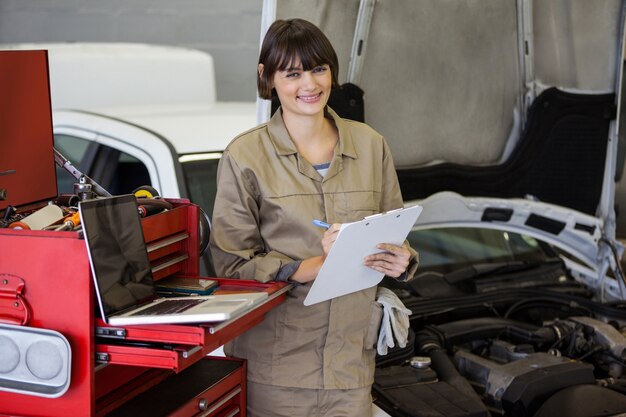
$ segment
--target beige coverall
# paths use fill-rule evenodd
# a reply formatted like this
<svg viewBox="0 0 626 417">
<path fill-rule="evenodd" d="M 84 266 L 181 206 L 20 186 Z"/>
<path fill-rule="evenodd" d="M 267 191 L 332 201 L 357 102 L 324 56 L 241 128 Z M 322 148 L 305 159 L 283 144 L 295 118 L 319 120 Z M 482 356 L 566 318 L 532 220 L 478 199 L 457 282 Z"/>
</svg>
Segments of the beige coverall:
<svg viewBox="0 0 626 417">
<path fill-rule="evenodd" d="M 403 203 L 390 150 L 383 137 L 365 124 L 342 119 L 328 107 L 325 116 L 332 118 L 338 129 L 339 139 L 327 174 L 323 178 L 309 162 L 299 156 L 278 110 L 269 122 L 246 132 L 234 139 L 224 152 L 218 170 L 218 187 L 213 215 L 210 247 L 217 276 L 259 280 L 265 282 L 276 279 L 279 269 L 293 262 L 320 255 L 323 229 L 312 225 L 312 219 L 320 219 L 330 223 L 340 223 L 358 220 L 365 216 L 401 207 Z M 285 302 L 267 314 L 264 321 L 239 337 L 226 347 L 226 354 L 247 359 L 251 393 L 263 391 L 264 386 L 274 386 L 316 390 L 358 390 L 353 393 L 368 393 L 373 380 L 375 348 L 380 320 L 380 308 L 375 301 L 376 288 L 371 288 L 310 306 L 304 306 L 303 301 L 311 284 L 294 286 Z M 269 415 L 280 416 L 281 405 L 293 401 L 294 391 L 269 390 L 274 396 L 266 400 L 278 404 Z M 363 416 L 358 410 L 344 412 L 338 409 L 329 409 L 326 416 L 348 415 Z M 255 410 L 255 403 L 268 394 L 250 396 L 250 410 Z M 415 252 L 407 274 L 410 278 L 417 266 Z M 286 411 L 284 415 L 299 416 Z"/>
</svg>

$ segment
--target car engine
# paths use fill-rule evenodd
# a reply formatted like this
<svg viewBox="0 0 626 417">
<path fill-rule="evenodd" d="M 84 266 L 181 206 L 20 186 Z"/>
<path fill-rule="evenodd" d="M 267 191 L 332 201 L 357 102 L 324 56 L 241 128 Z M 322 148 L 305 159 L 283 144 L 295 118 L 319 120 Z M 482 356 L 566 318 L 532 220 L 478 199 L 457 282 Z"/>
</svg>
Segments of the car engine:
<svg viewBox="0 0 626 417">
<path fill-rule="evenodd" d="M 422 299 L 404 295 L 404 302 L 413 312 L 411 327 L 414 334 L 401 359 L 399 350 L 391 357 L 378 357 L 373 395 L 378 406 L 394 417 L 456 416 L 461 417 L 497 416 L 512 417 L 577 417 L 626 415 L 626 381 L 624 377 L 626 338 L 622 331 L 626 316 L 621 306 L 597 303 L 577 291 L 550 291 L 543 289 L 506 290 L 495 295 L 477 294 L 441 299 Z"/>
</svg>

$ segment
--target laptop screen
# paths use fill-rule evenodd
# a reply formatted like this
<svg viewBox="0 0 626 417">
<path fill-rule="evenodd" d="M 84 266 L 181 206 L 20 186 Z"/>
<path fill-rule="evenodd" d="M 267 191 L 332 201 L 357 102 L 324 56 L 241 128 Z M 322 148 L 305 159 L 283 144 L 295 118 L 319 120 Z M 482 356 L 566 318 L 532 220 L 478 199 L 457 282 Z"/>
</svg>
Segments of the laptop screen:
<svg viewBox="0 0 626 417">
<path fill-rule="evenodd" d="M 156 297 L 156 293 L 142 228 L 138 212 L 135 195 L 118 196 L 84 201 L 79 204 L 81 220 L 96 288 L 96 292 L 103 318 L 137 305 Z"/>
</svg>

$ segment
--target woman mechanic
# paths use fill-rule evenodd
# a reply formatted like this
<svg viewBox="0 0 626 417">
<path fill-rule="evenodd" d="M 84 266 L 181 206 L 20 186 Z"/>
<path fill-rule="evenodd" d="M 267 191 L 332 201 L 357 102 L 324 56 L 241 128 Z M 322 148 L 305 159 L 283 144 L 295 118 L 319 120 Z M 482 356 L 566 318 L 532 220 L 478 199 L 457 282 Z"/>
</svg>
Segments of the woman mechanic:
<svg viewBox="0 0 626 417">
<path fill-rule="evenodd" d="M 274 21 L 264 39 L 259 58 L 257 83 L 259 96 L 267 100 L 277 95 L 281 105 L 269 121 L 236 137 L 225 150 L 218 168 L 218 186 L 212 223 L 211 252 L 218 276 L 246 279 L 288 281 L 295 283 L 286 301 L 266 315 L 264 321 L 240 336 L 225 347 L 226 354 L 247 359 L 248 415 L 252 417 L 371 416 L 371 386 L 373 382 L 375 349 L 381 315 L 376 314 L 375 287 L 305 307 L 303 301 L 337 235 L 339 224 L 359 220 L 365 216 L 402 207 L 403 203 L 390 150 L 383 137 L 365 124 L 342 119 L 326 105 L 332 88 L 337 87 L 338 61 L 335 51 L 326 36 L 312 23 L 299 19 Z M 417 254 L 406 243 L 399 246 L 380 243 L 381 253 L 368 256 L 364 264 L 389 276 L 404 279 L 411 278 L 417 265 Z M 333 225 L 325 232 L 312 224 L 312 219 L 322 219 Z"/>
</svg>

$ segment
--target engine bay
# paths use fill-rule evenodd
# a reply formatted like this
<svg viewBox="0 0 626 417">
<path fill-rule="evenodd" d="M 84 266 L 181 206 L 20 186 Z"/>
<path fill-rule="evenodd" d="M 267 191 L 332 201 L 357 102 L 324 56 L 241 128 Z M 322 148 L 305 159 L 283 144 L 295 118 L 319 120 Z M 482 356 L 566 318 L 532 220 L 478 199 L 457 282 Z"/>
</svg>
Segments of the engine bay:
<svg viewBox="0 0 626 417">
<path fill-rule="evenodd" d="M 508 269 L 481 279 L 459 280 L 452 284 L 441 274 L 425 272 L 408 284 L 399 285 L 385 281 L 412 312 L 410 337 L 406 348 L 395 348 L 387 355 L 377 357 L 377 369 L 373 393 L 376 404 L 392 416 L 474 416 L 537 417 L 558 416 L 571 417 L 619 415 L 626 412 L 626 378 L 624 372 L 626 364 L 626 311 L 620 303 L 602 303 L 595 301 L 593 293 L 569 277 L 563 265 L 556 262 L 537 269 L 521 271 Z"/>
</svg>

